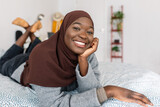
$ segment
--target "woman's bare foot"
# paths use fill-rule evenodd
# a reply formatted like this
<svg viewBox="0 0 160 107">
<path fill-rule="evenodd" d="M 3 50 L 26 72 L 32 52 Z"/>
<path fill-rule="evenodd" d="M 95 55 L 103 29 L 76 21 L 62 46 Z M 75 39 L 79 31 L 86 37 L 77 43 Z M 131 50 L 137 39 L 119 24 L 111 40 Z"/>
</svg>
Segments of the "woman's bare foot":
<svg viewBox="0 0 160 107">
<path fill-rule="evenodd" d="M 18 17 L 14 20 L 13 20 L 12 24 L 14 24 L 25 28 L 29 27 L 29 24 L 23 19 L 19 17 Z"/>
<path fill-rule="evenodd" d="M 39 20 L 33 24 L 31 30 L 32 34 L 33 33 L 42 28 L 42 25 L 40 21 Z"/>
</svg>

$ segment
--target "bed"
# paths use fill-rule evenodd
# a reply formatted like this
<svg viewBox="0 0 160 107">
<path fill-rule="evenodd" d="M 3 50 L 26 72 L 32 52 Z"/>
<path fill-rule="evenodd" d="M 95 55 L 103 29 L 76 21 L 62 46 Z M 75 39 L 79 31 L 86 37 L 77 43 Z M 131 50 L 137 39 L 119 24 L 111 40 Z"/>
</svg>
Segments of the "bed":
<svg viewBox="0 0 160 107">
<path fill-rule="evenodd" d="M 160 107 L 160 75 L 157 74 L 147 69 L 136 66 L 130 64 L 118 63 L 111 63 L 101 62 L 99 63 L 99 67 L 101 74 L 100 81 L 103 86 L 108 85 L 115 85 L 130 89 L 141 93 L 145 95 L 153 102 L 154 106 L 155 107 Z M 3 106 L 8 107 L 39 107 L 37 106 L 39 102 L 34 91 L 27 87 L 24 87 L 7 77 L 0 74 L 0 82 L 1 80 L 0 87 L 0 106 L 3 107 Z M 137 104 L 133 103 L 128 103 L 119 101 L 115 99 L 110 99 L 103 103 L 102 107 L 142 107 Z M 1 49 L 0 49 L 0 57 L 5 51 Z"/>
</svg>

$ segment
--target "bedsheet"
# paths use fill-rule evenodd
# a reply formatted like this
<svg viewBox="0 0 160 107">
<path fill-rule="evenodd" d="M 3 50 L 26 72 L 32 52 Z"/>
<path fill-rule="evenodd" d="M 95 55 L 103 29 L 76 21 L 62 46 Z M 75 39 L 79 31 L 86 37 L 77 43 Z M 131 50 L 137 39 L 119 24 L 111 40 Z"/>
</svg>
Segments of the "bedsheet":
<svg viewBox="0 0 160 107">
<path fill-rule="evenodd" d="M 100 80 L 102 85 L 104 86 L 109 85 L 114 85 L 130 89 L 138 92 L 143 94 L 149 98 L 152 102 L 154 105 L 154 107 L 160 107 L 160 75 L 157 74 L 147 69 L 139 67 L 140 66 L 134 66 L 130 64 L 114 63 L 109 63 L 101 62 L 99 68 L 102 75 Z M 104 103 L 102 107 L 142 107 L 139 105 L 134 103 L 130 103 L 122 102 L 114 99 L 110 99 Z"/>
</svg>

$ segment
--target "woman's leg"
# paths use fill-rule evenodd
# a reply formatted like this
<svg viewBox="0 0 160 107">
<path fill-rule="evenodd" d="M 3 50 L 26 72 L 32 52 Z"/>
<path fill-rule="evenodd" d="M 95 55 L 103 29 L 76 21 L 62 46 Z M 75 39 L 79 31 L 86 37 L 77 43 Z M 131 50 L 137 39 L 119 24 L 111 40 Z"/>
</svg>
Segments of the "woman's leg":
<svg viewBox="0 0 160 107">
<path fill-rule="evenodd" d="M 2 68 L 5 62 L 6 62 L 16 56 L 22 53 L 23 53 L 24 49 L 23 48 L 18 46 L 14 44 L 5 52 L 5 53 L 0 59 L 0 74 L 2 72 Z"/>
<path fill-rule="evenodd" d="M 12 45 L 0 59 L 0 72 L 4 72 L 3 71 L 2 69 L 5 63 L 18 55 L 23 54 L 24 48 L 23 50 L 23 46 L 30 32 L 29 30 L 31 29 L 29 27 L 24 34 L 17 40 L 15 44 Z"/>
<path fill-rule="evenodd" d="M 30 34 L 31 27 L 29 27 L 25 30 L 27 31 L 21 36 L 19 38 L 16 42 L 15 44 L 21 47 L 23 47 L 23 46 L 26 41 L 26 40 Z"/>
<path fill-rule="evenodd" d="M 34 47 L 36 45 L 40 42 L 42 41 L 38 40 L 34 35 L 31 35 L 29 34 L 31 34 L 31 29 L 36 28 L 38 28 L 39 25 L 37 24 L 32 25 L 34 26 L 28 26 L 27 28 L 23 27 L 27 30 L 26 31 L 16 42 L 13 47 L 12 47 L 4 54 L 0 60 L 0 71 L 3 75 L 8 76 L 10 77 L 13 73 L 15 70 L 16 69 L 29 58 L 29 54 Z M 25 42 L 29 35 L 31 39 L 32 42 L 33 40 L 33 45 L 31 47 L 28 51 L 29 52 L 24 54 L 23 52 L 23 48 L 22 48 Z M 15 48 L 18 50 L 19 50 L 21 51 L 16 51 Z M 32 33 L 34 33 L 33 31 Z M 17 47 L 19 48 L 16 48 Z"/>
<path fill-rule="evenodd" d="M 42 41 L 33 34 L 30 35 L 31 43 L 30 42 L 29 46 L 26 51 L 25 53 L 31 53 L 32 49 L 38 44 Z"/>
<path fill-rule="evenodd" d="M 23 53 L 24 50 L 23 47 L 24 44 L 29 35 L 30 31 L 29 32 L 30 28 L 28 28 L 24 34 L 17 40 L 15 44 L 12 45 L 0 59 L 0 65 L 3 65 L 4 62 L 18 55 Z"/>
<path fill-rule="evenodd" d="M 27 61 L 29 57 L 29 54 L 20 54 L 16 56 L 11 59 L 6 61 L 3 65 L 1 69 L 1 74 L 3 74 L 5 76 L 11 77 L 11 76 L 13 73 L 19 66 Z"/>
</svg>

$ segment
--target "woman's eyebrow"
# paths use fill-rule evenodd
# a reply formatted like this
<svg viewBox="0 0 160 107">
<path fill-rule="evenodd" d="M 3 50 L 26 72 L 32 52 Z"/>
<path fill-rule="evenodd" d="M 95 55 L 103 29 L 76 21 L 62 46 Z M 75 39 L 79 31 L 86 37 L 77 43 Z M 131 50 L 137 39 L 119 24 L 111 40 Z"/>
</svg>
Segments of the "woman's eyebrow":
<svg viewBox="0 0 160 107">
<path fill-rule="evenodd" d="M 82 24 L 78 22 L 74 22 L 73 24 L 77 24 L 82 25 Z M 93 26 L 91 26 L 89 27 L 93 29 Z"/>
<path fill-rule="evenodd" d="M 73 24 L 77 24 L 82 25 L 82 24 L 78 22 L 74 22 Z"/>
</svg>

